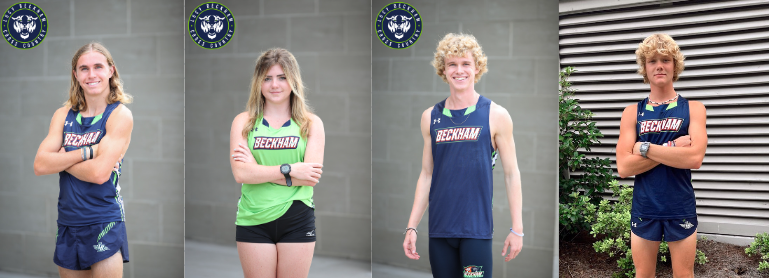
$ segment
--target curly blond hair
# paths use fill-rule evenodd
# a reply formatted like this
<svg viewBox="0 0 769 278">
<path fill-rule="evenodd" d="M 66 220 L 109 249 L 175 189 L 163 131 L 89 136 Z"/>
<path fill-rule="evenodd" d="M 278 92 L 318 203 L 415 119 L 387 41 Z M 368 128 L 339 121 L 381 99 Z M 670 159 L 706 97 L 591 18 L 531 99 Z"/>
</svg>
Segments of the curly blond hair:
<svg viewBox="0 0 769 278">
<path fill-rule="evenodd" d="M 487 64 L 487 57 L 483 51 L 481 46 L 473 35 L 460 33 L 461 34 L 447 33 L 439 43 L 434 55 L 434 59 L 431 63 L 436 70 L 436 74 L 442 78 L 444 82 L 448 83 L 447 79 L 444 73 L 445 67 L 445 59 L 456 57 L 463 57 L 468 50 L 471 53 L 475 61 L 475 65 L 479 72 L 475 76 L 474 82 L 477 83 L 480 79 L 482 75 L 488 71 Z"/>
<path fill-rule="evenodd" d="M 643 42 L 639 43 L 639 46 L 635 53 L 636 55 L 636 61 L 639 67 L 637 73 L 643 77 L 645 84 L 649 84 L 649 81 L 645 67 L 646 60 L 656 54 L 667 55 L 672 57 L 674 64 L 673 82 L 678 80 L 681 73 L 684 69 L 684 62 L 685 58 L 676 42 L 668 34 L 658 34 L 649 35 Z"/>
</svg>

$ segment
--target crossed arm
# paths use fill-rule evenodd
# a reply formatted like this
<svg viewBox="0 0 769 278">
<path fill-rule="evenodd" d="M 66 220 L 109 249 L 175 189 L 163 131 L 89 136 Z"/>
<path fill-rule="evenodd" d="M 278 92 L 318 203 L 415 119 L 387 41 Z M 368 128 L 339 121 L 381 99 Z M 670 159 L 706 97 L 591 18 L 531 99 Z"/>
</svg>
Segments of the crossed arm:
<svg viewBox="0 0 769 278">
<path fill-rule="evenodd" d="M 235 117 L 231 128 L 230 141 L 231 166 L 234 177 L 237 183 L 258 184 L 268 182 L 284 185 L 286 185 L 285 177 L 280 173 L 279 166 L 266 166 L 258 164 L 249 149 L 247 141 L 242 135 L 243 126 L 248 122 L 248 114 L 244 112 Z M 318 182 L 321 176 L 325 142 L 324 126 L 320 118 L 313 114 L 311 117 L 312 121 L 307 139 L 307 146 L 305 151 L 304 162 L 298 162 L 291 165 L 291 170 L 290 174 L 293 186 L 315 186 Z"/>
<path fill-rule="evenodd" d="M 67 152 L 58 152 L 61 148 L 64 122 L 70 107 L 59 108 L 53 115 L 48 134 L 39 147 L 35 158 L 34 169 L 36 175 L 46 175 L 66 171 L 80 180 L 97 184 L 101 184 L 107 181 L 112 173 L 115 162 L 119 161 L 129 146 L 133 123 L 132 113 L 123 104 L 115 109 L 107 120 L 106 127 L 107 132 L 98 145 L 94 145 L 94 159 L 82 161 L 80 150 Z"/>
<path fill-rule="evenodd" d="M 690 146 L 685 148 L 672 148 L 651 144 L 647 153 L 647 158 L 642 157 L 639 150 L 641 142 L 636 142 L 636 125 L 637 105 L 631 105 L 626 107 L 622 115 L 619 138 L 616 149 L 617 166 L 620 177 L 624 178 L 646 172 L 660 164 L 682 169 L 697 169 L 702 165 L 707 145 L 706 118 L 706 110 L 702 103 L 695 101 L 689 101 L 690 115 L 689 134 L 691 141 Z"/>
</svg>

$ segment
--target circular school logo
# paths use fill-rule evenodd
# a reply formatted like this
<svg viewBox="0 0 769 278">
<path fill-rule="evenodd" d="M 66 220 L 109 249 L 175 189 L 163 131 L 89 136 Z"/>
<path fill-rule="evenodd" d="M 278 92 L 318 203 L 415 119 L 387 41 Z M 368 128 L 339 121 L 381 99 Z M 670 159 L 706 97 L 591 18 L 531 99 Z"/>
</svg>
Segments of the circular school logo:
<svg viewBox="0 0 769 278">
<path fill-rule="evenodd" d="M 420 15 L 416 9 L 408 3 L 398 2 L 387 4 L 376 16 L 375 21 L 375 33 L 383 44 L 393 49 L 405 49 L 416 43 L 420 36 L 422 31 L 422 21 Z"/>
<path fill-rule="evenodd" d="M 188 23 L 188 31 L 190 36 L 195 43 L 201 47 L 207 49 L 217 49 L 222 47 L 232 40 L 235 29 L 235 23 L 234 18 L 230 10 L 225 6 L 219 3 L 213 2 L 207 2 L 196 7 L 190 15 Z"/>
<path fill-rule="evenodd" d="M 2 19 L 2 33 L 5 40 L 12 46 L 19 49 L 30 49 L 35 47 L 41 43 L 47 34 L 48 22 L 46 15 L 37 5 L 27 2 L 21 2 L 13 5 L 4 12 Z"/>
</svg>

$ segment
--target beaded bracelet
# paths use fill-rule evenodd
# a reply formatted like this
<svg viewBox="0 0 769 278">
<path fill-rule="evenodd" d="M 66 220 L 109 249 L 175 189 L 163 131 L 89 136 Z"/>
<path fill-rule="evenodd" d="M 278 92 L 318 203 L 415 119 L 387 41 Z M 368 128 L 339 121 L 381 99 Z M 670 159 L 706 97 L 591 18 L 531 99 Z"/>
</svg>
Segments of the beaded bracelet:
<svg viewBox="0 0 769 278">
<path fill-rule="evenodd" d="M 418 232 L 416 228 L 410 227 L 406 229 L 403 234 L 406 234 L 409 230 L 413 230 L 418 236 Z"/>
</svg>

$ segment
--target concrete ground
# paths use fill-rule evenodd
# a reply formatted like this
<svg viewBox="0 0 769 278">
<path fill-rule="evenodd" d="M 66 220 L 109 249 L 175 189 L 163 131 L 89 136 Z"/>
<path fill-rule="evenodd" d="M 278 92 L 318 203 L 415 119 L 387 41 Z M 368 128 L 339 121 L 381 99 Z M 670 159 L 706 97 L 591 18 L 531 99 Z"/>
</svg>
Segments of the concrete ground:
<svg viewBox="0 0 769 278">
<path fill-rule="evenodd" d="M 185 243 L 185 277 L 189 278 L 218 277 L 222 278 L 233 277 L 243 277 L 242 271 L 236 247 L 224 246 L 187 240 Z M 371 266 L 370 262 L 344 259 L 324 256 L 314 256 L 310 271 L 309 278 L 350 277 L 350 278 L 367 277 L 372 277 Z"/>
<path fill-rule="evenodd" d="M 391 266 L 382 264 L 374 263 L 372 265 L 373 273 L 373 277 L 377 278 L 381 277 L 394 278 L 433 278 L 432 274 L 428 272 L 424 272 L 410 269 Z"/>
</svg>

